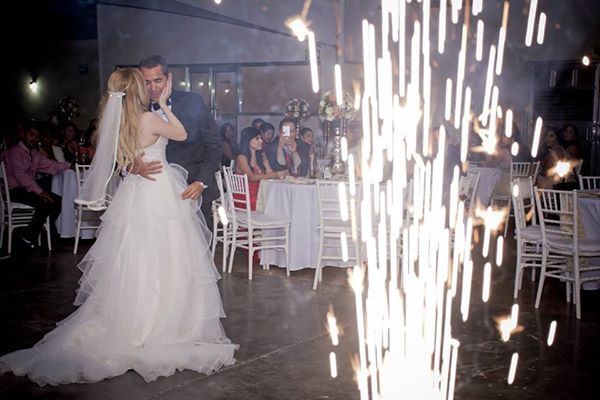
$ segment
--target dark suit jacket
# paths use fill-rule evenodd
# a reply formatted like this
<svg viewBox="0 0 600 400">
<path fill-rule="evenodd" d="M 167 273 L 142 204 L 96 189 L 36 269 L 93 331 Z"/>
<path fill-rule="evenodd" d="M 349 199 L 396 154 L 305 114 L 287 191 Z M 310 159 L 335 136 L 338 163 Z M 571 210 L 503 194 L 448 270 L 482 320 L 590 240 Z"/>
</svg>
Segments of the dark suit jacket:
<svg viewBox="0 0 600 400">
<path fill-rule="evenodd" d="M 188 170 L 188 183 L 199 181 L 207 185 L 208 189 L 203 192 L 203 206 L 217 198 L 219 194 L 214 175 L 220 169 L 222 152 L 222 145 L 217 126 L 201 95 L 173 90 L 171 96 L 171 109 L 184 126 L 188 135 L 187 140 L 181 142 L 170 140 L 166 150 L 167 161 L 177 164 Z"/>
</svg>

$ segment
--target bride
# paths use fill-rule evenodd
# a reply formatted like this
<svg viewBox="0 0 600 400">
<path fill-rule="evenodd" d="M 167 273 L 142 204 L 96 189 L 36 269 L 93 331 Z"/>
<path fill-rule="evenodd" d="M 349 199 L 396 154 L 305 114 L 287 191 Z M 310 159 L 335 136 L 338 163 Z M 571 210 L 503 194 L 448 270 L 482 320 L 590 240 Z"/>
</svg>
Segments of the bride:
<svg viewBox="0 0 600 400">
<path fill-rule="evenodd" d="M 237 347 L 226 336 L 219 319 L 225 316 L 216 282 L 220 277 L 213 263 L 209 247 L 210 234 L 199 210 L 199 204 L 191 200 L 182 200 L 180 195 L 187 186 L 185 172 L 181 167 L 171 164 L 153 182 L 138 175 L 129 175 L 122 183 L 103 216 L 97 240 L 78 266 L 83 272 L 75 301 L 79 308 L 32 348 L 13 352 L 0 358 L 0 373 L 11 371 L 17 375 L 26 375 L 38 385 L 94 382 L 120 375 L 132 368 L 147 381 L 172 374 L 177 370 L 188 369 L 206 374 L 235 362 L 234 351 Z M 169 122 L 147 111 L 149 103 L 142 74 L 137 69 L 127 68 L 114 71 L 108 81 L 108 94 L 100 124 L 98 148 L 87 179 L 82 186 L 77 202 L 99 209 L 105 209 L 106 184 L 114 172 L 115 162 L 120 171 L 143 153 L 143 161 L 160 161 L 166 166 L 165 150 L 168 140 L 184 141 L 187 136 L 184 127 L 166 105 L 172 86 L 170 79 L 159 100 Z"/>
</svg>

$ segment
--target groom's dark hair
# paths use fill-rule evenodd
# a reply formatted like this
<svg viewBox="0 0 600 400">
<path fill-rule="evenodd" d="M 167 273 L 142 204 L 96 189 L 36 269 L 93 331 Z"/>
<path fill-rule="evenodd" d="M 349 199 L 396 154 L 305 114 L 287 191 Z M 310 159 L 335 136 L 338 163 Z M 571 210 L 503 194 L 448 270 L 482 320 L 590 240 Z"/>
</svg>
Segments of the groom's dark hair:
<svg viewBox="0 0 600 400">
<path fill-rule="evenodd" d="M 168 75 L 169 71 L 168 65 L 166 61 L 162 56 L 158 55 L 151 55 L 144 58 L 139 62 L 139 68 L 154 68 L 157 66 L 161 66 L 161 69 L 164 75 Z"/>
</svg>

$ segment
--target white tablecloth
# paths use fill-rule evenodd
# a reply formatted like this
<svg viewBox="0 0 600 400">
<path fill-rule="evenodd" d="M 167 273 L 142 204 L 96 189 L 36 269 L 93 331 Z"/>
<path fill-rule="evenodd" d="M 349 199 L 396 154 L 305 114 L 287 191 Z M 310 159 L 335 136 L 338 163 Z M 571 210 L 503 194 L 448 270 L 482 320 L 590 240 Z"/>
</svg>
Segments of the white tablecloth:
<svg viewBox="0 0 600 400">
<path fill-rule="evenodd" d="M 78 190 L 77 179 L 75 171 L 69 169 L 53 176 L 51 188 L 52 192 L 62 197 L 61 213 L 56 221 L 56 227 L 61 238 L 71 238 L 75 237 L 76 228 L 75 211 L 75 205 L 74 201 L 78 194 Z M 121 177 L 113 177 L 109 183 L 108 192 L 114 193 L 120 181 Z M 95 230 L 89 229 L 83 229 L 80 236 L 83 239 L 95 238 Z M 87 221 L 83 221 L 83 226 L 91 224 L 98 225 L 98 223 Z M 98 212 L 98 217 L 102 214 Z"/>
<path fill-rule="evenodd" d="M 579 218 L 584 230 L 585 238 L 600 241 L 600 198 L 596 197 L 582 197 L 586 194 L 582 194 L 578 199 Z M 600 282 L 589 282 L 582 285 L 583 290 L 595 290 L 600 289 Z M 600 271 L 591 271 L 587 272 L 582 272 L 583 277 L 599 276 Z M 599 257 L 588 258 L 591 265 L 596 265 L 600 264 L 600 258 Z"/>
<path fill-rule="evenodd" d="M 474 166 L 469 166 L 469 172 L 479 173 L 479 181 L 476 193 L 476 197 L 483 207 L 489 207 L 495 184 L 501 180 L 506 173 L 502 170 L 497 168 L 480 167 Z"/>
<path fill-rule="evenodd" d="M 586 239 L 594 239 L 600 242 L 600 198 L 579 197 L 578 201 L 578 205 L 581 221 L 583 225 Z"/>
<path fill-rule="evenodd" d="M 289 269 L 293 271 L 305 268 L 315 268 L 318 259 L 319 219 L 317 191 L 315 183 L 293 183 L 282 181 L 261 180 L 257 197 L 257 210 L 265 213 L 286 216 L 291 218 L 289 240 L 290 262 Z M 261 255 L 261 265 L 267 264 L 285 267 L 286 263 L 284 252 L 277 250 L 262 250 Z M 348 263 L 328 261 L 327 265 L 347 267 L 353 264 Z M 332 254 L 328 251 L 336 251 L 336 249 L 327 249 L 327 254 Z M 342 255 L 340 250 L 338 255 Z"/>
</svg>

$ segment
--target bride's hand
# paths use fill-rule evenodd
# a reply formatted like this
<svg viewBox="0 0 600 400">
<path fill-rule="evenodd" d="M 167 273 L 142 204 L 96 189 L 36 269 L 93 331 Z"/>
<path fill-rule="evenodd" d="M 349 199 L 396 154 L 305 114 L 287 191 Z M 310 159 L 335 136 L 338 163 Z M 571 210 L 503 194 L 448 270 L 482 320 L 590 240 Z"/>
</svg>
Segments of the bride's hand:
<svg viewBox="0 0 600 400">
<path fill-rule="evenodd" d="M 169 73 L 167 79 L 166 85 L 161 94 L 159 99 L 159 103 L 161 107 L 165 107 L 167 101 L 170 97 L 172 92 L 172 75 L 173 74 Z"/>
</svg>

